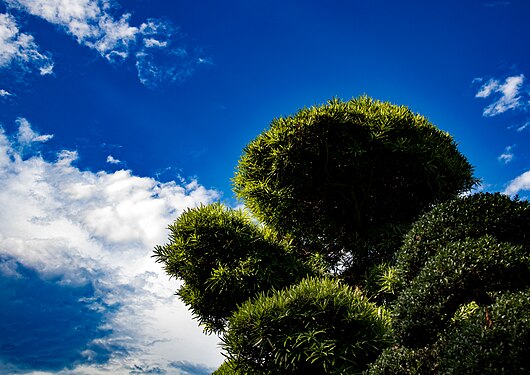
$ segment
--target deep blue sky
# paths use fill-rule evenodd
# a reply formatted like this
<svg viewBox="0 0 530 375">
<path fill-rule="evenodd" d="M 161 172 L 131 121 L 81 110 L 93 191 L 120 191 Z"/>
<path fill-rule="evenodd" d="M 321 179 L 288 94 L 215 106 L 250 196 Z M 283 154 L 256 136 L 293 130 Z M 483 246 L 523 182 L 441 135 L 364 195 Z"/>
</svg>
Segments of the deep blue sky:
<svg viewBox="0 0 530 375">
<path fill-rule="evenodd" d="M 166 335 L 160 341 L 128 326 L 143 321 L 142 311 L 148 304 L 161 322 L 171 321 L 176 299 L 164 300 L 177 286 L 168 283 L 167 290 L 156 286 L 166 278 L 149 258 L 153 246 L 166 238 L 165 226 L 185 208 L 219 199 L 235 205 L 229 184 L 242 148 L 268 126 L 272 119 L 336 97 L 346 99 L 365 94 L 381 100 L 406 105 L 453 135 L 483 182 L 482 189 L 526 196 L 530 188 L 530 105 L 530 26 L 530 2 L 526 0 L 412 1 L 265 1 L 69 0 L 0 0 L 0 123 L 5 133 L 0 141 L 1 180 L 0 201 L 0 283 L 27 294 L 28 285 L 38 285 L 53 294 L 52 303 L 80 304 L 79 309 L 63 310 L 73 320 L 86 313 L 88 318 L 85 329 L 67 321 L 65 338 L 72 329 L 84 329 L 85 335 L 67 348 L 49 345 L 54 361 L 48 361 L 44 350 L 31 357 L 24 351 L 55 330 L 27 334 L 35 341 L 23 343 L 19 322 L 0 327 L 0 367 L 21 373 L 42 370 L 53 373 L 73 371 L 131 373 L 173 373 L 177 367 L 184 373 L 204 373 L 221 361 L 213 337 L 202 342 L 200 331 L 179 306 L 179 320 L 168 334 L 161 323 L 149 331 Z M 157 301 L 139 303 L 132 296 L 157 290 Z M 122 338 L 131 336 L 154 344 L 139 349 Z M 30 296 L 6 312 L 14 316 L 34 299 Z M 58 311 L 37 299 L 47 318 Z M 136 260 L 132 271 L 123 260 L 127 258 Z M 10 334 L 15 342 L 9 348 L 5 342 Z M 20 319 L 32 320 L 38 317 L 22 314 Z M 50 319 L 60 333 L 59 320 Z M 208 355 L 199 351 L 208 346 Z"/>
</svg>

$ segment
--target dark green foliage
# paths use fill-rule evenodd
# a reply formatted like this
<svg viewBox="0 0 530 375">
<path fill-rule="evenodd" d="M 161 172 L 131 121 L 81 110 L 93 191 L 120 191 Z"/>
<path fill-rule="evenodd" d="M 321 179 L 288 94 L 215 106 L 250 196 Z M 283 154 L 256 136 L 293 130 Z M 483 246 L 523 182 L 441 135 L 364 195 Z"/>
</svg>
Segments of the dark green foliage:
<svg viewBox="0 0 530 375">
<path fill-rule="evenodd" d="M 419 219 L 405 237 L 404 244 L 397 254 L 397 269 L 403 283 L 409 282 L 420 272 L 425 262 L 439 250 L 449 243 L 467 238 L 477 238 L 487 235 L 495 237 L 499 242 L 503 242 L 530 247 L 530 204 L 526 201 L 522 201 L 500 194 L 480 193 L 441 204 Z"/>
<path fill-rule="evenodd" d="M 390 265 L 389 263 L 378 263 L 380 264 L 373 265 L 367 272 L 364 278 L 364 282 L 362 286 L 364 292 L 369 296 L 371 300 L 381 305 L 387 306 L 396 298 L 396 286 L 398 282 L 398 275 L 395 267 Z"/>
<path fill-rule="evenodd" d="M 289 253 L 289 244 L 281 242 L 269 231 L 258 226 L 242 211 L 229 209 L 220 204 L 213 204 L 186 211 L 170 227 L 170 236 L 168 244 L 156 247 L 154 258 L 163 264 L 167 273 L 182 280 L 183 284 L 177 293 L 190 308 L 207 332 L 222 331 L 227 319 L 237 306 L 261 291 L 284 287 L 300 280 L 309 273 L 309 269 Z"/>
<path fill-rule="evenodd" d="M 460 153 L 451 137 L 408 109 L 362 97 L 346 102 L 334 100 L 323 106 L 301 110 L 295 115 L 274 120 L 269 129 L 249 144 L 239 162 L 233 187 L 260 224 L 245 214 L 216 204 L 187 211 L 172 225 L 169 244 L 156 247 L 155 258 L 164 264 L 166 271 L 184 282 L 178 293 L 207 330 L 220 333 L 227 359 L 215 375 L 279 374 L 423 374 L 530 374 L 530 203 L 498 194 L 480 194 L 455 198 L 475 183 L 470 165 Z"/>
<path fill-rule="evenodd" d="M 407 108 L 362 97 L 345 102 L 334 99 L 326 105 L 302 110 L 292 116 L 275 119 L 267 130 L 247 146 L 239 162 L 234 182 L 235 191 L 257 217 L 280 233 L 291 233 L 309 251 L 319 251 L 335 261 L 347 252 L 351 269 L 360 275 L 371 264 L 382 259 L 389 259 L 412 221 L 434 203 L 443 201 L 469 189 L 475 183 L 470 165 L 460 153 L 451 137 L 435 127 L 422 116 L 413 113 Z"/>
<path fill-rule="evenodd" d="M 360 292 L 333 279 L 320 279 L 310 278 L 291 288 L 275 292 L 268 296 L 262 294 L 255 299 L 247 302 L 230 318 L 228 328 L 223 340 L 223 346 L 235 368 L 242 374 L 350 374 L 361 373 L 377 356 L 387 344 L 388 321 L 382 309 L 369 302 Z"/>
<path fill-rule="evenodd" d="M 448 334 L 444 344 L 444 348 L 440 354 L 440 373 L 455 374 L 474 374 L 478 375 L 487 374 L 530 374 L 530 290 L 520 292 L 501 295 L 494 304 L 488 307 L 488 317 L 486 317 L 486 309 L 479 309 L 465 320 L 458 322 Z"/>
<path fill-rule="evenodd" d="M 479 374 L 490 373 L 519 374 L 528 373 L 530 360 L 529 346 L 530 282 L 530 203 L 498 194 L 477 194 L 440 204 L 414 224 L 397 255 L 398 297 L 393 307 L 393 329 L 396 345 L 384 352 L 372 366 L 371 374 L 416 373 L 400 371 L 404 368 L 424 374 Z"/>
<path fill-rule="evenodd" d="M 415 348 L 434 342 L 437 338 L 448 326 L 451 319 L 461 306 L 473 301 L 482 306 L 493 304 L 492 292 L 511 290 L 530 286 L 530 255 L 527 248 L 497 242 L 493 237 L 487 236 L 479 239 L 470 239 L 449 243 L 428 260 L 418 275 L 400 295 L 394 307 L 394 333 L 400 343 Z"/>
<path fill-rule="evenodd" d="M 429 347 L 418 349 L 412 349 L 400 346 L 394 346 L 386 348 L 374 363 L 370 364 L 368 372 L 369 375 L 419 375 L 436 374 L 436 362 L 433 357 L 434 349 Z"/>
</svg>

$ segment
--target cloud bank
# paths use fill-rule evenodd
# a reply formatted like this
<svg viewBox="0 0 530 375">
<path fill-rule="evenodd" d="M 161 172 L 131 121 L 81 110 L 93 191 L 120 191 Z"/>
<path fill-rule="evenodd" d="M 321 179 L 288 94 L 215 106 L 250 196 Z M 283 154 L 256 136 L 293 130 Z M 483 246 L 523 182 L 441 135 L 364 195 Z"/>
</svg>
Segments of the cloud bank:
<svg viewBox="0 0 530 375">
<path fill-rule="evenodd" d="M 150 256 L 154 245 L 166 242 L 168 224 L 187 208 L 219 199 L 219 193 L 201 186 L 196 180 L 162 183 L 150 178 L 135 176 L 131 171 L 120 170 L 113 173 L 82 171 L 75 167 L 77 152 L 62 150 L 54 161 L 44 160 L 34 149 L 52 136 L 35 133 L 27 119 L 18 119 L 18 134 L 8 135 L 0 130 L 0 279 L 0 293 L 4 305 L 0 312 L 0 373 L 73 374 L 175 373 L 175 363 L 198 369 L 215 368 L 222 360 L 217 347 L 217 338 L 204 336 L 186 308 L 172 295 L 177 288 L 176 281 L 170 282 Z"/>
<path fill-rule="evenodd" d="M 201 56 L 200 49 L 187 48 L 184 36 L 175 26 L 168 22 L 157 19 L 150 19 L 137 25 L 132 25 L 130 21 L 131 13 L 120 13 L 118 4 L 112 0 L 4 0 L 12 9 L 23 12 L 42 19 L 56 26 L 61 30 L 74 38 L 79 44 L 97 51 L 103 58 L 112 63 L 121 62 L 130 58 L 134 59 L 140 81 L 149 88 L 156 88 L 176 82 L 181 82 L 190 77 L 197 67 L 203 64 L 208 60 Z M 37 47 L 29 34 L 20 34 L 30 41 L 32 50 L 36 51 Z M 12 24 L 14 21 L 13 16 L 5 15 Z M 52 70 L 41 69 L 41 74 Z"/>
</svg>

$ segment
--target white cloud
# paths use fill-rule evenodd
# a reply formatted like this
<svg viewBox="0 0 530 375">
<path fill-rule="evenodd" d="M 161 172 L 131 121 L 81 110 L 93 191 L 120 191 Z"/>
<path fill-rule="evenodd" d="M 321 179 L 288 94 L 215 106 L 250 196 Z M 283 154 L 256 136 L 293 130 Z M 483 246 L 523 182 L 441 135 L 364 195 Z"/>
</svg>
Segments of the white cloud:
<svg viewBox="0 0 530 375">
<path fill-rule="evenodd" d="M 120 160 L 115 158 L 111 155 L 108 155 L 106 161 L 107 163 L 112 164 L 120 164 L 121 162 Z"/>
<path fill-rule="evenodd" d="M 521 191 L 526 191 L 530 190 L 530 171 L 527 171 L 517 177 L 508 183 L 508 185 L 504 191 L 504 194 L 512 196 L 517 194 Z"/>
<path fill-rule="evenodd" d="M 18 127 L 17 139 L 20 146 L 27 146 L 33 143 L 38 142 L 45 142 L 53 138 L 53 135 L 48 134 L 46 135 L 41 135 L 35 132 L 31 127 L 30 123 L 24 118 L 20 118 L 16 120 Z"/>
<path fill-rule="evenodd" d="M 517 132 L 521 132 L 527 128 L 529 125 L 530 127 L 530 121 L 527 122 L 521 126 L 520 125 L 517 129 L 516 128 Z"/>
<path fill-rule="evenodd" d="M 512 150 L 514 146 L 513 145 L 511 146 L 507 146 L 502 154 L 497 157 L 498 161 L 502 162 L 505 164 L 507 164 L 512 161 L 514 157 L 514 152 L 513 154 Z"/>
<path fill-rule="evenodd" d="M 10 14 L 0 14 L 0 68 L 8 68 L 14 66 L 18 67 L 23 71 L 34 70 L 38 70 L 41 75 L 51 74 L 53 71 L 53 62 L 49 55 L 40 51 L 32 35 L 20 32 L 15 20 Z"/>
<path fill-rule="evenodd" d="M 499 80 L 491 79 L 481 86 L 475 97 L 480 98 L 487 98 L 493 95 L 497 94 L 497 99 L 483 110 L 483 116 L 489 117 L 498 115 L 515 108 L 520 107 L 522 98 L 520 95 L 525 77 L 523 74 L 516 76 L 509 76 L 502 84 Z M 473 82 L 477 82 L 475 78 Z"/>
<path fill-rule="evenodd" d="M 186 46 L 184 42 L 184 37 L 178 28 L 174 27 L 171 23 L 155 19 L 149 19 L 140 26 L 140 32 L 143 38 L 143 44 L 136 54 L 136 66 L 139 80 L 147 87 L 154 88 L 162 86 L 166 86 L 173 83 L 181 83 L 190 77 L 194 72 L 198 66 L 203 65 L 210 60 L 201 56 L 201 51 L 197 49 L 191 49 Z"/>
<path fill-rule="evenodd" d="M 149 88 L 155 88 L 183 81 L 190 77 L 197 67 L 211 60 L 200 55 L 200 50 L 186 47 L 183 35 L 171 23 L 157 19 L 149 19 L 137 26 L 130 25 L 130 14 L 116 15 L 117 3 L 113 0 L 4 0 L 12 7 L 43 19 L 57 26 L 75 38 L 78 43 L 95 50 L 103 57 L 109 61 L 123 61 L 131 55 L 135 56 L 135 63 L 140 81 Z M 52 64 L 40 67 L 40 73 L 44 75 L 51 73 Z"/>
<path fill-rule="evenodd" d="M 13 95 L 13 94 L 3 89 L 0 89 L 0 97 L 8 97 Z"/>
<path fill-rule="evenodd" d="M 125 14 L 118 18 L 113 17 L 109 12 L 112 4 L 109 0 L 6 0 L 9 5 L 25 11 L 30 14 L 41 18 L 62 28 L 80 43 L 96 50 L 104 57 L 109 60 L 122 59 L 128 57 L 129 44 L 135 41 L 138 28 L 131 26 L 128 21 L 129 15 Z"/>
<path fill-rule="evenodd" d="M 168 235 L 166 228 L 184 209 L 217 200 L 219 196 L 216 191 L 206 189 L 196 181 L 161 183 L 151 178 L 135 176 L 130 171 L 122 170 L 113 173 L 82 171 L 73 165 L 78 152 L 62 150 L 55 161 L 46 161 L 39 155 L 26 158 L 17 151 L 20 146 L 32 142 L 42 142 L 52 136 L 36 134 L 26 119 L 20 119 L 15 145 L 2 130 L 0 134 L 0 250 L 0 254 L 38 271 L 42 278 L 57 280 L 66 285 L 92 284 L 100 301 L 86 302 L 92 304 L 92 308 L 107 314 L 107 323 L 112 330 L 106 337 L 97 339 L 94 345 L 112 348 L 118 345 L 127 349 L 127 353 L 114 353 L 106 363 L 80 365 L 70 373 L 103 373 L 128 374 L 134 363 L 152 366 L 166 366 L 175 361 L 187 361 L 215 367 L 222 361 L 215 337 L 204 336 L 187 309 L 173 294 L 178 286 L 174 280 L 170 281 L 151 257 L 154 245 L 165 243 Z M 7 262 L 0 269 L 2 275 L 16 277 L 16 267 Z M 94 355 L 88 347 L 83 353 L 88 358 Z M 106 313 L 107 306 L 115 306 L 114 311 Z"/>
</svg>

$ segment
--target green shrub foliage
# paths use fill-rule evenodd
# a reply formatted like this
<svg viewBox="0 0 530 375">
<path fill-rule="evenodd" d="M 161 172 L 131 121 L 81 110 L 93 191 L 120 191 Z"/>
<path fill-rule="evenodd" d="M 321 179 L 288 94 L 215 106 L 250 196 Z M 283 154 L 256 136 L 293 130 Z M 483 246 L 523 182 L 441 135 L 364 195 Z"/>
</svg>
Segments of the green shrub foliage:
<svg viewBox="0 0 530 375">
<path fill-rule="evenodd" d="M 345 251 L 350 254 L 351 267 L 362 273 L 371 262 L 389 258 L 399 245 L 402 236 L 416 217 L 434 203 L 443 201 L 469 189 L 475 182 L 470 164 L 458 151 L 455 142 L 448 134 L 439 130 L 423 117 L 413 113 L 408 108 L 361 97 L 345 102 L 335 99 L 323 106 L 304 109 L 292 116 L 275 119 L 269 128 L 247 146 L 239 162 L 234 180 L 235 191 L 257 217 L 278 232 L 291 234 L 312 251 L 320 251 L 335 262 Z"/>
<path fill-rule="evenodd" d="M 392 346 L 385 349 L 377 359 L 377 360 L 370 365 L 367 374 L 372 375 L 419 375 L 436 374 L 436 361 L 433 355 L 436 351 L 431 347 L 417 349 L 413 349 L 401 346 Z"/>
<path fill-rule="evenodd" d="M 219 332 L 227 359 L 214 374 L 513 374 L 530 374 L 530 203 L 498 194 L 483 193 L 456 198 L 475 184 L 470 164 L 459 152 L 452 138 L 409 109 L 363 97 L 345 102 L 335 99 L 322 106 L 303 109 L 294 115 L 280 118 L 245 148 L 234 177 L 234 190 L 252 214 L 230 209 L 219 203 L 185 211 L 171 226 L 168 244 L 156 247 L 154 256 L 170 275 L 183 281 L 177 293 L 208 332 Z"/>
<path fill-rule="evenodd" d="M 252 222 L 251 218 L 242 211 L 229 209 L 220 204 L 214 204 L 185 211 L 169 228 L 170 232 L 169 244 L 155 247 L 155 259 L 163 264 L 167 274 L 181 279 L 183 283 L 177 293 L 188 306 L 207 332 L 219 332 L 223 330 L 227 319 L 237 306 L 261 291 L 284 287 L 300 280 L 309 273 L 309 269 L 290 253 L 288 243 L 282 243 L 272 233 Z"/>
<path fill-rule="evenodd" d="M 440 373 L 480 375 L 485 374 L 530 374 L 530 290 L 517 292 L 501 295 L 496 302 L 487 309 L 478 309 L 470 316 L 456 325 L 448 332 L 440 357 Z"/>
<path fill-rule="evenodd" d="M 493 303 L 492 292 L 512 290 L 530 286 L 530 258 L 528 249 L 505 243 L 499 243 L 493 237 L 487 236 L 479 239 L 468 239 L 448 244 L 428 260 L 419 274 L 399 296 L 394 308 L 394 332 L 400 343 L 416 348 L 435 341 L 440 333 L 446 329 L 451 319 L 461 306 L 473 301 L 482 307 Z"/>
<path fill-rule="evenodd" d="M 230 318 L 228 328 L 223 340 L 223 346 L 233 366 L 242 374 L 360 374 L 377 356 L 387 344 L 388 319 L 383 310 L 367 300 L 360 291 L 344 285 L 333 279 L 308 278 L 293 287 L 275 292 L 270 295 L 263 294 L 253 300 L 247 302 Z"/>
<path fill-rule="evenodd" d="M 528 347 L 530 302 L 528 290 L 530 282 L 530 203 L 498 194 L 477 194 L 440 204 L 414 224 L 397 255 L 397 299 L 392 308 L 392 326 L 396 345 L 385 351 L 371 367 L 371 374 L 417 373 L 432 374 L 477 374 L 490 373 L 519 374 L 528 373 L 530 360 Z M 413 372 L 400 372 L 405 367 Z"/>
<path fill-rule="evenodd" d="M 505 242 L 526 247 L 530 247 L 530 203 L 516 199 L 497 193 L 479 193 L 447 202 L 439 205 L 419 219 L 405 237 L 404 244 L 397 254 L 397 269 L 403 283 L 411 281 L 421 270 L 428 259 L 436 253 L 439 249 L 452 242 L 469 238 L 477 238 L 487 235 L 495 237 L 499 242 Z"/>
</svg>

